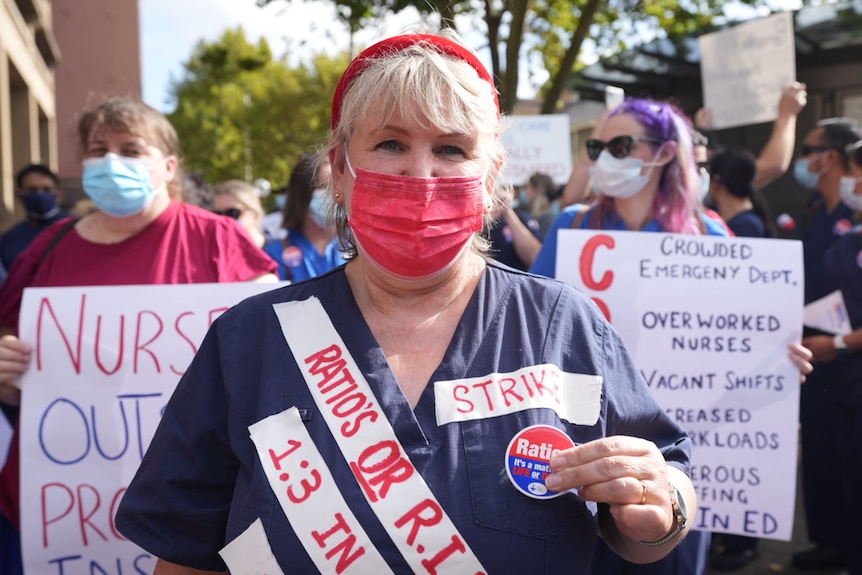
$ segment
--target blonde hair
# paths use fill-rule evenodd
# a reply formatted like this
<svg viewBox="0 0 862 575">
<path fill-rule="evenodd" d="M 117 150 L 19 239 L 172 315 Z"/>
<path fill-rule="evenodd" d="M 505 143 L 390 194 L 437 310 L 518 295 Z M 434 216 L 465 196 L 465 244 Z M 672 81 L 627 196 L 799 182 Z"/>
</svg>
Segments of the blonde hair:
<svg viewBox="0 0 862 575">
<path fill-rule="evenodd" d="M 485 228 L 493 222 L 493 213 L 497 212 L 511 192 L 510 185 L 499 178 L 506 151 L 500 142 L 499 136 L 503 128 L 500 118 L 494 86 L 480 76 L 471 64 L 462 59 L 442 53 L 430 42 L 421 40 L 400 50 L 386 53 L 372 59 L 346 90 L 341 101 L 340 117 L 327 146 L 317 157 L 318 166 L 327 161 L 329 152 L 345 148 L 359 125 L 374 111 L 385 110 L 381 123 L 385 123 L 397 111 L 408 124 L 425 128 L 432 127 L 448 132 L 469 134 L 478 131 L 477 148 L 488 164 L 488 182 L 497 182 L 490 191 L 492 204 L 485 212 Z M 336 204 L 334 218 L 339 238 L 346 250 L 347 257 L 355 256 L 356 250 L 347 220 L 346 207 Z M 474 238 L 474 248 L 481 253 L 488 252 L 489 242 L 478 234 Z M 459 41 L 454 33 L 443 36 L 450 40 Z"/>
<path fill-rule="evenodd" d="M 170 196 L 175 199 L 184 199 L 183 180 L 181 165 L 181 158 L 177 134 L 170 122 L 158 111 L 137 99 L 117 96 L 109 98 L 92 108 L 83 111 L 78 123 L 79 153 L 83 157 L 86 153 L 88 143 L 92 135 L 107 130 L 112 130 L 129 133 L 142 138 L 151 145 L 159 149 L 164 156 L 174 156 L 177 160 L 176 174 L 172 181 L 168 182 L 167 187 Z"/>
<path fill-rule="evenodd" d="M 260 198 L 255 187 L 245 181 L 233 179 L 222 182 L 216 185 L 213 191 L 214 197 L 221 196 L 231 196 L 238 200 L 249 209 L 257 213 L 258 215 L 263 216 L 264 212 Z"/>
</svg>

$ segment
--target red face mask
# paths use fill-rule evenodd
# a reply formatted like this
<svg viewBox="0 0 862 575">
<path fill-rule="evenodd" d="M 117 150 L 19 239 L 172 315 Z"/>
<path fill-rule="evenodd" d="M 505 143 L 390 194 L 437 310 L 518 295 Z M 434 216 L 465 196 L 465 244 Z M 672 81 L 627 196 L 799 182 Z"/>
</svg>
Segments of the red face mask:
<svg viewBox="0 0 862 575">
<path fill-rule="evenodd" d="M 435 275 L 451 265 L 472 239 L 473 234 L 482 230 L 484 205 L 482 176 L 446 177 L 423 178 L 379 173 L 360 169 L 355 172 L 347 163 L 355 179 L 349 223 L 358 243 L 365 255 L 381 268 L 398 278 L 418 280 Z"/>
</svg>

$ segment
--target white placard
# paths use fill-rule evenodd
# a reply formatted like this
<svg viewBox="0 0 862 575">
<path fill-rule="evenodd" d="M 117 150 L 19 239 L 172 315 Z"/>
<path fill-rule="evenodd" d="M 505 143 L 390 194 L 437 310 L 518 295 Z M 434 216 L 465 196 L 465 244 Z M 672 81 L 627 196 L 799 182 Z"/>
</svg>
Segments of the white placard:
<svg viewBox="0 0 862 575">
<path fill-rule="evenodd" d="M 795 44 L 793 17 L 791 12 L 781 12 L 768 17 L 741 24 L 728 29 L 700 36 L 699 43 L 704 106 L 712 111 L 712 128 L 721 129 L 772 121 L 777 117 L 779 100 L 783 88 L 796 79 Z"/>
<path fill-rule="evenodd" d="M 803 322 L 805 326 L 821 330 L 829 333 L 847 335 L 853 331 L 841 290 L 837 290 L 805 306 L 803 312 Z"/>
<path fill-rule="evenodd" d="M 21 445 L 21 521 L 24 564 L 26 575 L 56 575 L 60 573 L 151 573 L 157 559 L 122 537 L 114 525 L 115 510 L 151 439 L 165 405 L 212 322 L 231 305 L 247 297 L 280 286 L 274 283 L 214 284 L 48 288 L 26 289 L 22 303 L 19 328 L 20 338 L 34 346 L 32 362 L 22 381 Z"/>
<path fill-rule="evenodd" d="M 629 232 L 599 232 L 587 230 L 562 230 L 558 237 L 557 277 L 574 285 L 593 298 L 620 333 L 643 376 L 663 407 L 693 437 L 693 479 L 700 507 L 693 524 L 694 529 L 741 534 L 761 538 L 790 540 L 793 526 L 798 430 L 799 373 L 788 357 L 787 345 L 800 341 L 802 328 L 803 272 L 801 241 Z"/>
<path fill-rule="evenodd" d="M 507 152 L 507 159 L 503 173 L 516 185 L 523 185 L 533 173 L 540 172 L 548 175 L 559 185 L 565 184 L 568 180 L 572 167 L 570 125 L 569 116 L 565 114 L 550 114 L 546 115 L 516 115 L 505 118 L 508 126 L 501 136 L 501 141 Z"/>
</svg>

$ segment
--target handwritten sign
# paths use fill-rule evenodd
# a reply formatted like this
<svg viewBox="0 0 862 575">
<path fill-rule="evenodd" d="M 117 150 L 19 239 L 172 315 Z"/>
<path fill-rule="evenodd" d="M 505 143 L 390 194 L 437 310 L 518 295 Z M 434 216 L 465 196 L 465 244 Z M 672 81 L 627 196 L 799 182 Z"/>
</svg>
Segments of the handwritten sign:
<svg viewBox="0 0 862 575">
<path fill-rule="evenodd" d="M 796 79 L 794 27 L 791 12 L 783 12 L 764 18 L 738 25 L 732 28 L 698 37 L 701 56 L 701 72 L 705 107 L 712 110 L 712 128 L 719 129 L 771 121 L 777 117 L 779 100 L 783 88 Z"/>
<path fill-rule="evenodd" d="M 31 367 L 22 379 L 21 450 L 21 524 L 25 572 L 29 575 L 54 575 L 62 573 L 149 574 L 157 559 L 125 539 L 115 528 L 114 517 L 118 503 L 138 467 L 158 423 L 165 404 L 215 318 L 241 299 L 271 289 L 279 284 L 237 283 L 160 286 L 42 288 L 25 290 L 20 317 L 20 338 L 34 346 Z"/>
<path fill-rule="evenodd" d="M 586 230 L 562 230 L 560 234 L 556 276 L 588 293 L 622 336 L 645 380 L 667 413 L 687 431 L 694 444 L 692 476 L 700 505 L 693 528 L 783 540 L 791 539 L 794 511 L 800 375 L 787 356 L 787 346 L 801 339 L 803 299 L 802 243 L 794 241 L 628 232 L 598 232 Z"/>
<path fill-rule="evenodd" d="M 572 169 L 570 123 L 568 115 L 562 114 L 552 115 L 523 115 L 511 116 L 506 119 L 509 125 L 501 136 L 501 141 L 507 151 L 507 162 L 504 169 L 506 176 L 516 185 L 524 185 L 531 175 L 537 172 L 545 173 L 553 179 L 555 183 L 562 185 L 567 182 Z"/>
</svg>

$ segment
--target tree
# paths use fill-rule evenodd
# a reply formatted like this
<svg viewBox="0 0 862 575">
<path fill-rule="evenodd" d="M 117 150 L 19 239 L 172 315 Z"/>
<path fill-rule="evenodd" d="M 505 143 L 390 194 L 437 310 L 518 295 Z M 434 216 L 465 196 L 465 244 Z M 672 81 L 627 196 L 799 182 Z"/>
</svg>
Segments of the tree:
<svg viewBox="0 0 862 575">
<path fill-rule="evenodd" d="M 726 5 L 768 6 L 776 0 L 445 0 L 317 0 L 334 2 L 339 16 L 352 33 L 380 17 L 411 7 L 426 16 L 437 14 L 441 27 L 456 27 L 456 17 L 469 18 L 474 27 L 481 20 L 488 39 L 493 74 L 500 94 L 501 107 L 506 114 L 514 109 L 520 72 L 518 64 L 528 50 L 538 51 L 550 78 L 539 91 L 543 100 L 542 113 L 550 113 L 558 109 L 558 102 L 573 73 L 580 66 L 578 59 L 586 42 L 590 42 L 598 53 L 621 48 L 647 34 L 677 38 L 710 29 L 722 19 Z M 276 1 L 292 0 L 256 0 L 260 7 Z"/>
<path fill-rule="evenodd" d="M 283 59 L 275 60 L 266 41 L 262 38 L 256 45 L 248 42 L 242 28 L 225 31 L 220 39 L 212 43 L 200 41 L 185 65 L 181 78 L 173 82 L 170 91 L 175 110 L 167 115 L 178 133 L 187 171 L 201 171 L 209 183 L 231 179 L 268 179 L 276 188 L 286 184 L 292 167 L 302 154 L 317 149 L 325 143 L 329 130 L 331 98 L 338 80 L 349 60 L 346 54 L 333 58 L 323 55 L 316 55 L 310 64 L 292 68 Z"/>
</svg>

